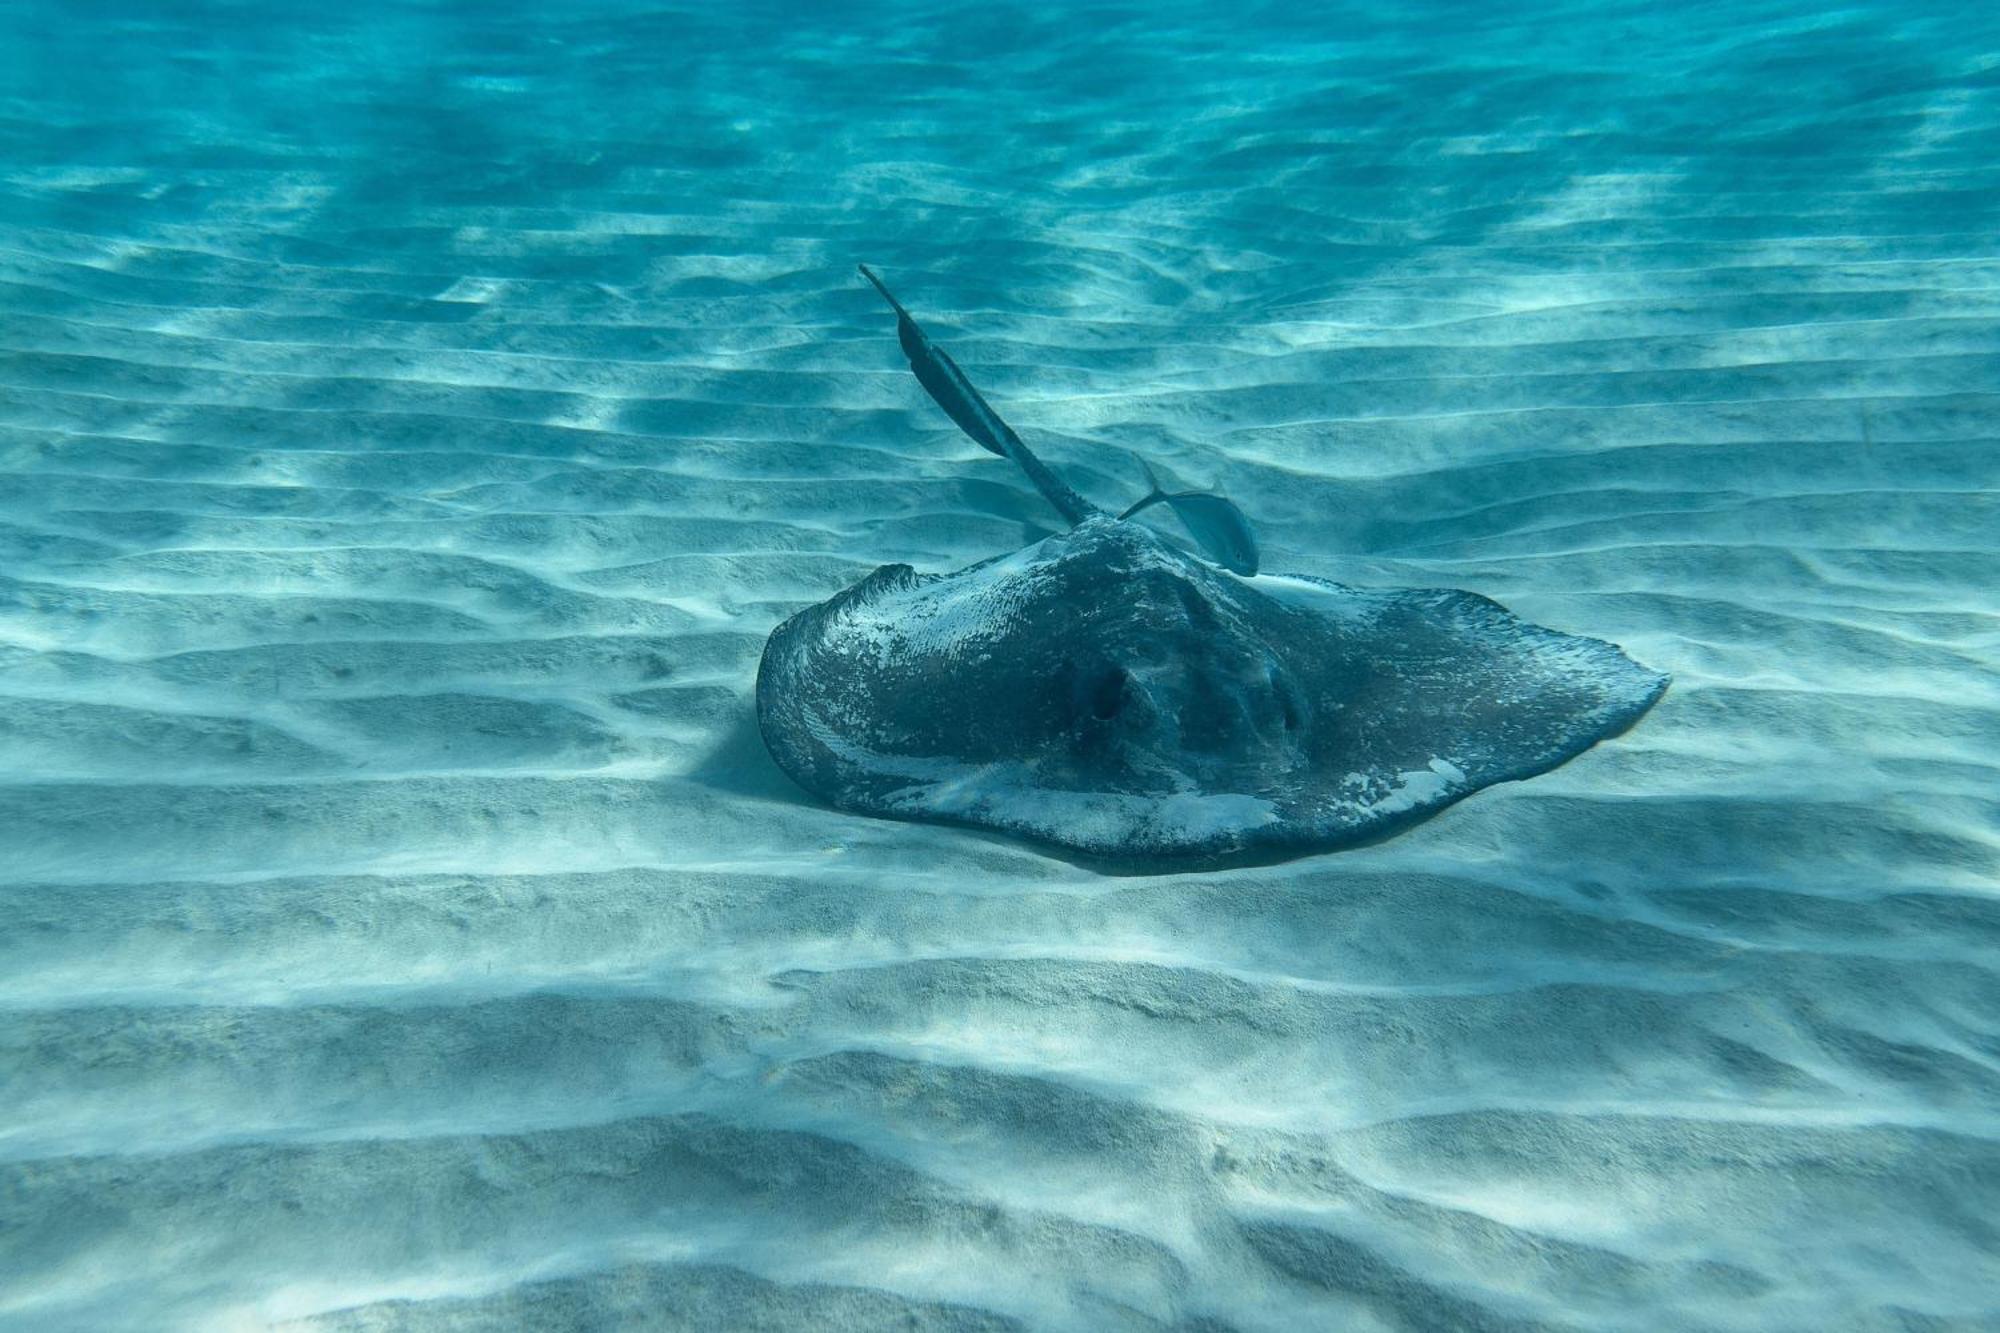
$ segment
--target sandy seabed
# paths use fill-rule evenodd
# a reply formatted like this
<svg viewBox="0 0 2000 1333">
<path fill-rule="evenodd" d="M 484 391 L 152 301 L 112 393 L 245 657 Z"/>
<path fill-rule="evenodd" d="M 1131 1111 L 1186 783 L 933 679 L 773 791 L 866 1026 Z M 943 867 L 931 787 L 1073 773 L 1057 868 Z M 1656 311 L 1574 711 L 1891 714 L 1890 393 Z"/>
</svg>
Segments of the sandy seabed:
<svg viewBox="0 0 2000 1333">
<path fill-rule="evenodd" d="M 1978 1330 L 2000 1311 L 2000 11 L 1987 6 L 1549 5 L 1527 20 L 1482 5 L 693 7 L 28 3 L 0 10 L 0 1264 L 0 1328 L 409 1329 Z M 976 833 L 854 818 L 816 806 L 770 766 L 750 716 L 756 655 L 774 623 L 892 561 L 942 571 L 1024 545 L 1058 521 L 1016 473 L 955 433 L 911 381 L 855 260 L 872 261 L 1046 459 L 1107 508 L 1141 494 L 1141 462 L 1234 497 L 1258 522 L 1271 571 L 1486 593 L 1540 624 L 1615 641 L 1676 683 L 1639 727 L 1541 779 L 1495 788 L 1382 845 L 1258 870 L 1116 878 Z"/>
</svg>

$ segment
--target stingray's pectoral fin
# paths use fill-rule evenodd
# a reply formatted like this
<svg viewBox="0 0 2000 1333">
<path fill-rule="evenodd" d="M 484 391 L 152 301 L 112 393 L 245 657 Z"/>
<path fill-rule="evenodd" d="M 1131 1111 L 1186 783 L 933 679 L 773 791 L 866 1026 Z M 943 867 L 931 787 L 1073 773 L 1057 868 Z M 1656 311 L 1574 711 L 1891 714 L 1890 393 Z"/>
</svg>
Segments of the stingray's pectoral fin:
<svg viewBox="0 0 2000 1333">
<path fill-rule="evenodd" d="M 927 393 L 968 436 L 989 451 L 1012 460 L 1026 472 L 1039 491 L 1074 525 L 1100 512 L 1052 473 L 996 413 L 945 351 L 933 343 L 882 281 L 865 263 L 859 269 L 897 314 L 899 342 L 914 374 Z"/>
</svg>

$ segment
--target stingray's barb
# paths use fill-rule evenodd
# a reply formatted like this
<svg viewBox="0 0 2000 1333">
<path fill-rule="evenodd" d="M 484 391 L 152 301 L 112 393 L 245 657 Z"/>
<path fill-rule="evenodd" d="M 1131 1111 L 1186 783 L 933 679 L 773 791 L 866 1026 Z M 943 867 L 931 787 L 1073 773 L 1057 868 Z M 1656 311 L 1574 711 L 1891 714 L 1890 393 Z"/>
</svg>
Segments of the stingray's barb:
<svg viewBox="0 0 2000 1333">
<path fill-rule="evenodd" d="M 910 319 L 908 312 L 880 279 L 878 275 L 863 262 L 856 266 L 901 318 Z"/>
</svg>

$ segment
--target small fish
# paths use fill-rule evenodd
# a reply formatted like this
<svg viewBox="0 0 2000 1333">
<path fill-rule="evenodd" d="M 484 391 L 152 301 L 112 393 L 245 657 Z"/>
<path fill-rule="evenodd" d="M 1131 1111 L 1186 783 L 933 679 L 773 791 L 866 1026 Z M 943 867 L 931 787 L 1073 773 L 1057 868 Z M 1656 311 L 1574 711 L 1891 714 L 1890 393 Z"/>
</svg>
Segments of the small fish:
<svg viewBox="0 0 2000 1333">
<path fill-rule="evenodd" d="M 1149 494 L 1117 516 L 1126 520 L 1155 504 L 1167 503 L 1213 561 L 1234 573 L 1245 576 L 1255 575 L 1259 566 L 1259 549 L 1247 518 L 1234 503 L 1222 496 L 1200 491 L 1166 492 L 1150 465 L 1142 460 L 1150 490 Z"/>
</svg>

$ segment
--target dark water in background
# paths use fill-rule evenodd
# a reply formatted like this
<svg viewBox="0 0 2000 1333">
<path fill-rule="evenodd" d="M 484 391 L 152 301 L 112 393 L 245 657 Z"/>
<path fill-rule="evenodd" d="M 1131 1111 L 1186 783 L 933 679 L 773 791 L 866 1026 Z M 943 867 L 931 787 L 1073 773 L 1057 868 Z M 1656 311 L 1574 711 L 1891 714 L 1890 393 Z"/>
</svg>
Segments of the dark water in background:
<svg viewBox="0 0 2000 1333">
<path fill-rule="evenodd" d="M 0 1317 L 6 1329 L 326 1328 L 1976 1329 L 2000 1319 L 2000 682 L 2000 9 L 1963 5 L 1454 6 L 728 7 L 11 3 L 0 9 Z M 874 261 L 1044 456 L 1106 507 L 1141 494 L 1140 457 L 1251 512 L 1273 571 L 1484 592 L 1543 624 L 1618 641 L 1676 686 L 1637 729 L 1545 778 L 1495 789 L 1382 846 L 1255 871 L 1114 880 L 1002 841 L 820 810 L 769 767 L 748 720 L 756 654 L 774 622 L 892 560 L 940 571 L 1022 545 L 1056 521 L 1018 475 L 952 432 L 911 383 L 855 260 Z"/>
</svg>

